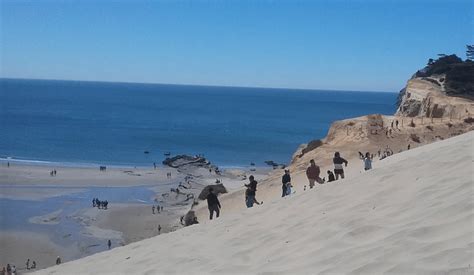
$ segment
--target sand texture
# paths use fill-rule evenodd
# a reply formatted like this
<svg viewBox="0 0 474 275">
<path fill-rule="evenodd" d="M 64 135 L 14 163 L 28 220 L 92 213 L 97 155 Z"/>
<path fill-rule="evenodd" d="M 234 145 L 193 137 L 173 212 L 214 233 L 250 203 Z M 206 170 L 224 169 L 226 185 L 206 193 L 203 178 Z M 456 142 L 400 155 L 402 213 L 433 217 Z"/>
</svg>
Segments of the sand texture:
<svg viewBox="0 0 474 275">
<path fill-rule="evenodd" d="M 189 274 L 211 273 L 258 274 L 264 273 L 279 274 L 353 273 L 370 274 L 393 273 L 401 274 L 426 273 L 472 274 L 474 265 L 474 191 L 473 170 L 474 132 L 465 134 L 397 154 L 380 162 L 376 168 L 366 173 L 360 173 L 339 182 L 319 185 L 315 189 L 303 191 L 299 189 L 294 195 L 282 199 L 278 195 L 268 200 L 262 206 L 231 212 L 225 211 L 233 202 L 222 197 L 222 216 L 217 220 L 206 222 L 91 256 L 39 271 L 38 274 Z M 256 197 L 263 196 L 266 189 L 262 187 Z M 296 179 L 294 184 L 301 185 L 301 179 Z"/>
</svg>

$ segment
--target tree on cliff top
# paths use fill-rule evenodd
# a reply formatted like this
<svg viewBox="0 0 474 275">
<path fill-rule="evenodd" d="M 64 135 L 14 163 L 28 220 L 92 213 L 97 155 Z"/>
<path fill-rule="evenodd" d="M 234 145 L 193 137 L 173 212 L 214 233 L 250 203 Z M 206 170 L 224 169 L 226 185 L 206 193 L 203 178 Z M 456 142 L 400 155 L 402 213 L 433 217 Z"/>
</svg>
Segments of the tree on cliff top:
<svg viewBox="0 0 474 275">
<path fill-rule="evenodd" d="M 474 99 L 474 78 L 472 77 L 474 74 L 474 63 L 470 60 L 463 61 L 462 59 L 455 55 L 451 55 L 439 54 L 440 57 L 436 60 L 430 59 L 427 66 L 415 74 L 415 77 L 428 78 L 434 75 L 445 75 L 445 83 L 444 87 L 447 95 Z M 472 58 L 474 53 L 474 46 L 472 45 L 467 46 L 467 56 Z"/>
<path fill-rule="evenodd" d="M 468 60 L 474 60 L 474 45 L 466 45 L 467 50 L 466 51 L 466 55 Z"/>
</svg>

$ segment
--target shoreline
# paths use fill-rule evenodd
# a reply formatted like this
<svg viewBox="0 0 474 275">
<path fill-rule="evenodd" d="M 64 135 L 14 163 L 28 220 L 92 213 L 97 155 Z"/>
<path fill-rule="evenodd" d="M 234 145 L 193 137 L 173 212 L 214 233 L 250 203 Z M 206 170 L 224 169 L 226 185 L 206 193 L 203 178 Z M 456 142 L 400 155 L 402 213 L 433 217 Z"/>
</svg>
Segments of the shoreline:
<svg viewBox="0 0 474 275">
<path fill-rule="evenodd" d="M 14 163 L 7 167 L 6 162 L 0 162 L 0 204 L 3 210 L 0 219 L 5 224 L 0 232 L 3 247 L 8 247 L 10 251 L 4 251 L 9 257 L 2 257 L 2 264 L 15 263 L 19 271 L 28 258 L 37 260 L 38 267 L 43 268 L 53 265 L 56 256 L 60 255 L 64 262 L 77 259 L 107 250 L 107 240 L 112 239 L 112 247 L 121 246 L 176 230 L 182 227 L 179 219 L 190 210 L 193 200 L 188 199 L 187 194 L 192 194 L 196 198 L 205 186 L 214 184 L 217 178 L 224 184 L 229 192 L 241 187 L 246 181 L 242 179 L 242 175 L 256 174 L 258 178 L 264 178 L 271 168 L 251 166 L 257 170 L 246 169 L 222 169 L 220 175 L 198 167 L 190 167 L 181 170 L 169 167 L 145 168 L 113 167 L 104 172 L 95 167 L 62 167 L 47 165 L 29 165 Z M 91 199 L 96 198 L 109 200 L 109 208 L 105 210 L 93 209 Z M 181 184 L 187 182 L 187 177 L 191 177 L 188 188 L 181 189 L 181 193 L 174 193 L 171 189 L 179 189 Z M 164 210 L 159 214 L 152 214 L 152 205 L 164 206 Z M 36 236 L 22 243 L 18 243 L 22 236 L 30 233 Z M 24 244 L 45 249 L 29 251 L 22 248 Z M 56 176 L 49 175 L 52 168 L 57 170 Z M 171 173 L 172 177 L 168 178 L 166 173 Z"/>
<path fill-rule="evenodd" d="M 105 166 L 109 169 L 145 169 L 154 168 L 153 161 L 147 164 L 143 163 L 134 164 L 130 163 L 117 164 L 105 162 L 101 163 L 91 162 L 81 162 L 59 161 L 42 160 L 30 159 L 20 159 L 12 157 L 0 157 L 0 165 L 6 165 L 7 163 L 14 164 L 18 166 L 38 166 L 42 167 L 47 166 L 63 168 L 85 168 L 96 169 L 101 166 Z M 263 163 L 260 165 L 255 166 L 250 164 L 227 164 L 221 165 L 213 163 L 213 165 L 217 165 L 219 168 L 226 169 L 248 169 L 253 167 L 264 168 L 266 167 L 271 168 L 271 166 Z M 165 156 L 162 160 L 156 163 L 157 170 L 159 168 L 170 168 L 161 162 L 166 158 Z"/>
</svg>

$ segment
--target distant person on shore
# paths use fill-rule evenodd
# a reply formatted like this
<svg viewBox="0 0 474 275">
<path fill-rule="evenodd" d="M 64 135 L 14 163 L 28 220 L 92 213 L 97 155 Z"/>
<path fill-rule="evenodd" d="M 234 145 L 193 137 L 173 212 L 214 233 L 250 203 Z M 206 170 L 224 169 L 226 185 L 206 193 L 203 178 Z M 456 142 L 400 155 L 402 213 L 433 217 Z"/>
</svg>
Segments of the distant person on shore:
<svg viewBox="0 0 474 275">
<path fill-rule="evenodd" d="M 33 260 L 32 264 L 31 269 L 35 269 L 36 267 L 36 261 Z"/>
<path fill-rule="evenodd" d="M 315 182 L 317 182 L 321 184 L 324 183 L 325 180 L 320 178 L 320 170 L 319 166 L 316 165 L 314 159 L 313 159 L 311 160 L 310 161 L 310 166 L 306 169 L 306 173 L 309 183 L 310 189 L 311 189 L 315 186 Z"/>
<path fill-rule="evenodd" d="M 373 157 L 371 156 L 369 152 L 366 152 L 365 156 L 362 158 L 361 158 L 364 162 L 364 170 L 366 171 L 372 169 L 372 161 Z"/>
<path fill-rule="evenodd" d="M 161 232 L 161 228 L 162 229 L 160 224 L 159 226 L 158 224 L 158 234 L 162 233 Z"/>
<path fill-rule="evenodd" d="M 61 258 L 58 256 L 56 260 L 56 265 L 62 264 L 61 263 Z"/>
<path fill-rule="evenodd" d="M 7 163 L 7 167 L 10 167 L 10 163 L 8 161 Z"/>
<path fill-rule="evenodd" d="M 107 243 L 109 251 L 111 249 L 111 245 L 112 245 L 110 238 Z"/>
<path fill-rule="evenodd" d="M 209 193 L 207 196 L 207 201 L 209 212 L 209 219 L 212 220 L 214 212 L 216 212 L 216 218 L 218 218 L 219 217 L 221 205 L 218 199 L 216 194 L 214 194 L 213 189 L 211 186 L 209 189 Z"/>
<path fill-rule="evenodd" d="M 412 145 L 408 144 L 407 149 L 408 150 L 410 150 L 411 146 Z"/>
<path fill-rule="evenodd" d="M 30 268 L 30 259 L 27 259 L 26 264 L 25 264 L 28 271 Z"/>
<path fill-rule="evenodd" d="M 155 214 L 155 205 L 153 205 L 152 208 L 152 213 Z"/>
<path fill-rule="evenodd" d="M 330 182 L 335 181 L 335 177 L 332 171 L 328 170 L 327 172 L 328 176 L 328 182 Z"/>
<path fill-rule="evenodd" d="M 343 179 L 344 179 L 344 175 L 343 164 L 344 163 L 347 168 L 348 161 L 341 157 L 339 152 L 335 152 L 334 159 L 333 157 L 334 168 L 335 180 L 338 180 L 339 176 Z"/>
<path fill-rule="evenodd" d="M 396 120 L 396 127 L 398 130 L 399 126 L 398 128 L 399 125 L 399 121 L 397 120 Z"/>
<path fill-rule="evenodd" d="M 257 188 L 257 181 L 255 180 L 253 175 L 252 174 L 249 178 L 249 184 L 245 184 L 245 186 L 249 189 L 247 193 L 246 191 L 246 204 L 247 208 L 252 208 L 255 201 L 255 200 Z"/>
<path fill-rule="evenodd" d="M 288 188 L 288 185 L 290 185 L 290 194 L 291 192 L 291 179 L 290 172 L 289 170 L 285 170 L 285 173 L 282 177 L 282 197 L 284 197 L 289 194 L 287 192 Z"/>
<path fill-rule="evenodd" d="M 154 161 L 153 166 L 154 164 L 154 170 L 156 170 L 156 163 Z"/>
</svg>

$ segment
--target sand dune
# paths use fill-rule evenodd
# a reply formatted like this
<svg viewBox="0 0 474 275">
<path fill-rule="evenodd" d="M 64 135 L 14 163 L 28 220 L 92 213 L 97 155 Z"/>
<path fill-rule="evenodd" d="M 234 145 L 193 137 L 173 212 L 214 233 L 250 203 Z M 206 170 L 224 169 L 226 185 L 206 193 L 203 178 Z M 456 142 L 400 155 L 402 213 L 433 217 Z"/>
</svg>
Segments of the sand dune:
<svg viewBox="0 0 474 275">
<path fill-rule="evenodd" d="M 192 226 L 173 232 L 40 271 L 37 274 L 156 274 L 236 273 L 240 274 L 271 273 L 281 274 L 322 273 L 396 273 L 400 274 L 417 273 L 474 273 L 474 199 L 473 162 L 474 132 L 465 134 L 398 154 L 380 162 L 377 168 L 366 173 L 355 174 L 352 178 L 335 183 L 320 185 L 315 189 L 300 192 L 283 199 L 277 196 L 260 206 L 231 213 L 226 212 L 227 200 L 223 200 L 222 218 Z"/>
</svg>

